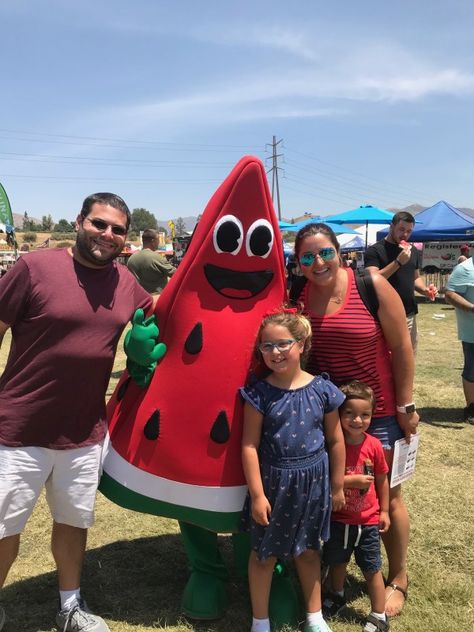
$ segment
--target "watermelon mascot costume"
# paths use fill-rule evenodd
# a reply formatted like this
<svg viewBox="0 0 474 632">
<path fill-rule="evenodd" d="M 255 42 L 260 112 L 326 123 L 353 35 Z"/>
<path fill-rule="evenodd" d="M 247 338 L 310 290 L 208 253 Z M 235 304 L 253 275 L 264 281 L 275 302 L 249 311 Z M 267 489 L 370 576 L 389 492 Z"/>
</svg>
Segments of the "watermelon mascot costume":
<svg viewBox="0 0 474 632">
<path fill-rule="evenodd" d="M 226 601 L 224 583 L 228 573 L 217 549 L 217 533 L 238 533 L 240 515 L 247 489 L 241 463 L 241 441 L 243 421 L 243 404 L 237 389 L 247 382 L 252 361 L 255 338 L 264 313 L 282 305 L 286 297 L 286 282 L 281 239 L 268 188 L 264 167 L 258 159 L 249 156 L 241 159 L 210 200 L 196 228 L 185 257 L 158 300 L 155 311 L 160 341 L 166 344 L 167 351 L 145 388 L 139 387 L 126 371 L 108 405 L 109 434 L 100 489 L 109 499 L 128 509 L 178 519 L 192 570 L 182 600 L 183 612 L 194 619 L 212 619 L 222 616 Z M 245 533 L 233 536 L 236 557 L 246 569 L 250 541 Z M 290 605 L 282 618 L 293 618 L 296 608 Z"/>
</svg>

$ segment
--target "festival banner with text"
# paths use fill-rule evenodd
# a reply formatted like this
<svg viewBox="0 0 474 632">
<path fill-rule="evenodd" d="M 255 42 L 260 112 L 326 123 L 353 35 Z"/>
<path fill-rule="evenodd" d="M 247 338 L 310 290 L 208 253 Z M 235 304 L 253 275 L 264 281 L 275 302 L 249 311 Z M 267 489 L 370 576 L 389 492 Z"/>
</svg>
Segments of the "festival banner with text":
<svg viewBox="0 0 474 632">
<path fill-rule="evenodd" d="M 13 216 L 9 200 L 6 192 L 4 188 L 0 182 L 0 223 L 4 224 L 6 227 L 7 244 L 15 248 L 17 247 L 16 241 L 14 233 L 14 227 Z"/>
</svg>

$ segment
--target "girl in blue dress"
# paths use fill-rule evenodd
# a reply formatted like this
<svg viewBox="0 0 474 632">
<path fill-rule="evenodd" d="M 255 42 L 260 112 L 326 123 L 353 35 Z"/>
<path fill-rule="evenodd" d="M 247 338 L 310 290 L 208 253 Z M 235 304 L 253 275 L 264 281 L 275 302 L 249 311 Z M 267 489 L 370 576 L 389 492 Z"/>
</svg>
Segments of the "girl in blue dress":
<svg viewBox="0 0 474 632">
<path fill-rule="evenodd" d="M 252 549 L 249 561 L 249 584 L 253 615 L 252 632 L 270 632 L 268 613 L 269 596 L 273 570 L 277 558 L 285 560 L 294 558 L 307 609 L 305 632 L 331 632 L 321 614 L 320 555 L 321 541 L 328 540 L 331 508 L 338 510 L 344 506 L 343 485 L 345 456 L 344 441 L 337 410 L 345 396 L 325 377 L 312 375 L 301 369 L 301 361 L 310 348 L 311 328 L 309 321 L 294 309 L 284 309 L 264 316 L 257 336 L 256 351 L 266 370 L 266 377 L 240 390 L 245 401 L 242 452 L 243 467 L 249 490 L 242 517 L 242 529 L 250 532 Z"/>
</svg>

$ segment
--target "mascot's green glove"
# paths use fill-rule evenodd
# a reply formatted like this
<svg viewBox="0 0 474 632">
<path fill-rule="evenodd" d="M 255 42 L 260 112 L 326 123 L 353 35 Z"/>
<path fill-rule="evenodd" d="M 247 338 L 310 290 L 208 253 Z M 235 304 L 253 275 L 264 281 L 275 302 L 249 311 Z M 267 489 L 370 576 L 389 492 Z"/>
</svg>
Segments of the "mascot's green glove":
<svg viewBox="0 0 474 632">
<path fill-rule="evenodd" d="M 127 356 L 127 369 L 132 378 L 139 386 L 144 387 L 149 383 L 159 360 L 163 357 L 166 351 L 166 345 L 163 343 L 158 343 L 159 330 L 156 324 L 155 314 L 145 319 L 143 309 L 137 309 L 132 320 L 132 328 L 126 335 L 124 345 L 125 352 Z"/>
</svg>

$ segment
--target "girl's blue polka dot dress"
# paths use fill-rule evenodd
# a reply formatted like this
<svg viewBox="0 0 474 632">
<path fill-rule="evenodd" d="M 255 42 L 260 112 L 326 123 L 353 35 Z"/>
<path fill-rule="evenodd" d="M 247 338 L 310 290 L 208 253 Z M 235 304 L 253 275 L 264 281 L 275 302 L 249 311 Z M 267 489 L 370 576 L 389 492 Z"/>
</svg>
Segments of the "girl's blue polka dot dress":
<svg viewBox="0 0 474 632">
<path fill-rule="evenodd" d="M 324 377 L 318 375 L 308 385 L 292 390 L 281 389 L 262 380 L 240 390 L 242 397 L 263 415 L 262 433 L 259 450 L 260 467 L 264 490 L 272 508 L 269 526 L 263 527 L 252 520 L 250 508 L 250 496 L 246 499 L 242 514 L 241 529 L 250 533 L 252 546 L 260 560 L 273 556 L 283 559 L 295 558 L 308 548 L 320 550 L 322 541 L 328 540 L 331 503 L 328 457 L 325 446 L 323 421 L 324 414 L 338 408 L 344 400 L 344 396 L 334 384 Z"/>
</svg>

